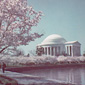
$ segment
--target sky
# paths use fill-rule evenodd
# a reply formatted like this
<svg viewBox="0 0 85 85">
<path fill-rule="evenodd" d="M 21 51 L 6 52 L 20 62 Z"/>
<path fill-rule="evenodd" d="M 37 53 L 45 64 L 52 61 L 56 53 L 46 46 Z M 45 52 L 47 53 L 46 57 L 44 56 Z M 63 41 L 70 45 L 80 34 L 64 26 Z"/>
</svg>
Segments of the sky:
<svg viewBox="0 0 85 85">
<path fill-rule="evenodd" d="M 35 11 L 42 11 L 44 15 L 38 24 L 38 26 L 37 27 L 33 27 L 32 29 L 34 28 L 36 32 L 40 33 L 44 33 L 44 37 L 43 35 L 42 37 L 37 39 L 34 41 L 29 43 L 29 45 L 25 46 L 20 47 L 25 51 L 25 54 L 27 54 L 31 51 L 29 50 L 34 50 L 36 49 L 36 45 L 41 43 L 46 37 L 52 34 L 58 34 L 65 38 L 68 41 L 74 41 L 78 40 L 81 44 L 81 53 L 82 55 L 84 50 L 85 52 L 85 0 L 28 0 L 28 5 L 33 7 Z"/>
</svg>

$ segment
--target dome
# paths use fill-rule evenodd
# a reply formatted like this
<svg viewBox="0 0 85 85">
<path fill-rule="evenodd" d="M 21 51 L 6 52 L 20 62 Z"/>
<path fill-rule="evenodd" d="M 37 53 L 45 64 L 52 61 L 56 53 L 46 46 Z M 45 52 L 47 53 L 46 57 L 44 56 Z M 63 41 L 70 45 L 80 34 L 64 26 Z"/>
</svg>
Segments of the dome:
<svg viewBox="0 0 85 85">
<path fill-rule="evenodd" d="M 66 41 L 64 38 L 57 34 L 53 34 L 49 36 L 40 44 L 42 45 L 55 44 L 64 44 Z"/>
</svg>

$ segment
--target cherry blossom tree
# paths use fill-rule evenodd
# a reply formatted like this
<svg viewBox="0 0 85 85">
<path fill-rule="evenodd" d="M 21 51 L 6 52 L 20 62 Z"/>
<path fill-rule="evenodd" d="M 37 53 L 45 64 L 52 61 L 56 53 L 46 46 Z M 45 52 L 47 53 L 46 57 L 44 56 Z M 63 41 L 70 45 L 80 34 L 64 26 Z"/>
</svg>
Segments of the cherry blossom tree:
<svg viewBox="0 0 85 85">
<path fill-rule="evenodd" d="M 40 38 L 43 34 L 36 33 L 32 33 L 32 31 L 31 31 L 33 26 L 37 26 L 37 23 L 38 25 L 40 18 L 41 20 L 42 12 L 38 11 L 40 12 L 36 12 L 31 6 L 28 6 L 27 1 L 28 0 L 0 0 L 0 53 L 1 53 L 6 49 L 10 47 L 16 47 L 22 45 L 28 45 L 29 43 L 29 42 L 33 41 L 37 38 Z"/>
</svg>

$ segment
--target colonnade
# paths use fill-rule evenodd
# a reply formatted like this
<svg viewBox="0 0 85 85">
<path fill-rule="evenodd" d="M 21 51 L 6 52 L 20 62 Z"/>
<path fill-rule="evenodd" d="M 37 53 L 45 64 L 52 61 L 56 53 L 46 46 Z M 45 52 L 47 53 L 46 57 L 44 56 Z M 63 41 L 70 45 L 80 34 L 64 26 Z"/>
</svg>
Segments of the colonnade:
<svg viewBox="0 0 85 85">
<path fill-rule="evenodd" d="M 60 46 L 56 46 L 58 47 L 43 47 L 44 51 L 45 56 L 46 55 L 57 56 L 63 53 L 64 51 L 63 52 Z M 66 49 L 66 52 L 65 53 L 70 56 L 77 56 L 75 55 L 80 56 L 80 47 L 78 46 L 71 45 L 67 45 L 65 49 Z"/>
<path fill-rule="evenodd" d="M 56 56 L 60 54 L 60 46 L 56 46 L 58 47 L 43 47 L 44 49 L 44 54 L 47 55 Z"/>
<path fill-rule="evenodd" d="M 66 53 L 71 56 L 77 56 L 75 55 L 80 56 L 80 47 L 79 46 L 69 45 L 67 46 L 66 47 Z"/>
<path fill-rule="evenodd" d="M 58 45 L 60 46 L 42 46 L 43 49 L 42 54 L 47 55 L 54 56 L 58 56 L 63 54 L 67 54 L 69 56 L 80 56 L 81 55 L 80 50 L 80 46 L 78 45 L 64 45 L 66 46 L 60 45 L 62 46 Z"/>
<path fill-rule="evenodd" d="M 68 55 L 72 56 L 73 54 L 73 46 L 66 46 L 66 51 L 67 55 Z"/>
</svg>

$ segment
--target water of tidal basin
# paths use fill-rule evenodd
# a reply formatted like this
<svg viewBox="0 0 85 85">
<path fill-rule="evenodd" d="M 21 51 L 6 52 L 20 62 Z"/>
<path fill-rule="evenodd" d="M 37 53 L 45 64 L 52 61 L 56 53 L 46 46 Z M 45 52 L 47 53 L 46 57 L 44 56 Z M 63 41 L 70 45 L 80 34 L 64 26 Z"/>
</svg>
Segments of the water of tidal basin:
<svg viewBox="0 0 85 85">
<path fill-rule="evenodd" d="M 61 67 L 57 68 L 52 68 L 38 69 L 27 70 L 22 72 L 22 73 L 29 74 L 36 76 L 44 77 L 48 79 L 53 79 L 65 81 L 71 83 L 76 83 L 78 85 L 85 85 L 85 66 L 78 67 L 74 66 L 76 67 L 65 67 L 61 68 L 63 67 L 59 68 Z"/>
</svg>

